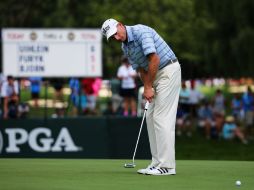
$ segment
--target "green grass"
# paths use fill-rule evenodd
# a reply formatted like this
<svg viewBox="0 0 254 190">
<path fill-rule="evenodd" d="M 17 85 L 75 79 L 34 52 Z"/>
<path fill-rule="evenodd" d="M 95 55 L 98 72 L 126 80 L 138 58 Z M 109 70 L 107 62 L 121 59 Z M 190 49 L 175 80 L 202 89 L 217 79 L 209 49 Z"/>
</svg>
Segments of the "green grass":
<svg viewBox="0 0 254 190">
<path fill-rule="evenodd" d="M 4 190 L 54 190 L 56 189 L 67 190 L 71 189 L 76 190 L 127 190 L 145 190 L 154 189 L 158 190 L 165 189 L 180 190 L 184 189 L 191 190 L 215 190 L 252 189 L 254 186 L 254 162 L 240 161 L 200 161 L 196 160 L 190 161 L 181 160 L 177 161 L 177 175 L 173 176 L 149 176 L 137 174 L 136 170 L 147 165 L 150 162 L 146 160 L 136 160 L 137 168 L 125 169 L 122 165 L 130 160 L 89 160 L 85 159 L 81 160 L 65 159 L 0 159 L 0 188 Z M 236 187 L 235 181 L 239 179 L 242 183 L 240 188 Z"/>
</svg>

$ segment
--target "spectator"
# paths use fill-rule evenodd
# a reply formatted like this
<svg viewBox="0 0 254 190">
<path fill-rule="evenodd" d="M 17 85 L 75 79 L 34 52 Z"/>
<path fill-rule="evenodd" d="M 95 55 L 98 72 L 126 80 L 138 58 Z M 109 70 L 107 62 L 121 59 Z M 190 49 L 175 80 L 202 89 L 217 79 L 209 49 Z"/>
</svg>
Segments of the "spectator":
<svg viewBox="0 0 254 190">
<path fill-rule="evenodd" d="M 3 82 L 1 90 L 1 94 L 3 98 L 3 117 L 4 119 L 11 118 L 17 118 L 18 116 L 18 111 L 17 107 L 19 102 L 19 87 L 18 83 L 12 76 L 8 76 L 7 79 L 7 81 Z"/>
<path fill-rule="evenodd" d="M 1 91 L 1 87 L 4 81 L 8 80 L 7 79 L 4 75 L 0 73 L 0 93 Z"/>
<path fill-rule="evenodd" d="M 56 78 L 51 81 L 54 88 L 55 92 L 53 99 L 54 106 L 56 107 L 56 105 L 55 104 L 59 102 L 63 103 L 64 101 L 63 91 L 63 87 L 64 83 L 62 79 Z"/>
<path fill-rule="evenodd" d="M 245 133 L 245 134 L 247 138 L 252 138 L 252 131 L 253 125 L 254 103 L 254 99 L 251 88 L 249 87 L 248 87 L 246 92 L 243 94 L 242 98 L 244 114 Z"/>
<path fill-rule="evenodd" d="M 41 87 L 42 78 L 40 77 L 30 77 L 29 80 L 31 84 L 30 89 L 31 87 L 31 96 L 33 100 L 33 103 L 34 107 L 38 107 L 39 106 L 38 102 L 40 93 Z"/>
<path fill-rule="evenodd" d="M 71 90 L 70 99 L 72 106 L 72 114 L 73 116 L 77 116 L 78 112 L 78 109 L 80 104 L 80 100 L 79 95 L 80 97 L 80 87 L 79 80 L 76 78 L 71 78 L 69 82 L 69 86 Z"/>
<path fill-rule="evenodd" d="M 222 129 L 224 122 L 224 115 L 221 114 L 217 112 L 215 112 L 214 115 L 215 126 L 214 130 L 214 134 L 218 137 L 220 137 L 222 134 Z"/>
<path fill-rule="evenodd" d="M 180 104 L 179 104 L 177 109 L 176 124 L 176 132 L 177 136 L 181 136 L 184 133 L 186 133 L 187 137 L 191 137 L 192 135 L 192 127 L 190 119 L 189 114 L 185 112 L 182 108 Z"/>
<path fill-rule="evenodd" d="M 213 99 L 213 108 L 215 124 L 216 130 L 216 134 L 220 136 L 224 121 L 225 109 L 225 102 L 224 95 L 223 95 L 221 90 L 219 89 L 215 91 L 217 92 L 216 93 Z"/>
<path fill-rule="evenodd" d="M 245 138 L 244 135 L 240 129 L 235 123 L 234 117 L 232 116 L 227 116 L 226 119 L 226 121 L 224 125 L 223 124 L 223 128 L 222 132 L 223 131 L 222 135 L 224 139 L 228 140 L 232 140 L 232 139 L 236 138 L 240 139 L 243 144 L 248 144 L 248 142 Z"/>
<path fill-rule="evenodd" d="M 182 82 L 182 85 L 179 97 L 179 103 L 180 103 L 183 110 L 187 113 L 189 113 L 190 109 L 189 111 L 189 103 L 190 93 L 189 89 L 187 89 L 185 82 Z"/>
<path fill-rule="evenodd" d="M 192 81 L 191 84 L 191 88 L 189 92 L 189 99 L 188 103 L 189 101 L 190 111 L 190 117 L 193 124 L 195 122 L 194 119 L 195 117 L 196 119 L 197 113 L 198 106 L 200 102 L 203 98 L 204 97 L 202 93 L 201 95 L 201 91 L 200 93 L 195 87 L 195 81 Z"/>
<path fill-rule="evenodd" d="M 95 79 L 92 86 L 94 93 L 94 94 L 96 98 L 99 94 L 99 92 L 101 88 L 102 83 L 102 79 L 98 77 L 96 78 Z"/>
<path fill-rule="evenodd" d="M 235 120 L 238 124 L 242 119 L 243 115 L 242 117 L 242 110 L 243 112 L 242 107 L 243 105 L 242 100 L 239 94 L 234 94 L 234 96 L 231 102 L 231 106 L 232 114 L 235 119 Z"/>
<path fill-rule="evenodd" d="M 202 102 L 198 110 L 198 125 L 202 130 L 204 132 L 207 139 L 214 138 L 217 136 L 214 132 L 215 124 L 213 115 L 213 111 L 212 107 L 209 102 L 210 101 L 204 100 L 206 101 Z"/>
<path fill-rule="evenodd" d="M 5 80 L 6 82 L 6 77 L 2 74 L 0 72 L 0 119 L 2 117 L 3 111 L 3 106 L 4 98 L 3 98 L 1 90 L 2 90 L 2 85 L 4 82 Z"/>
<path fill-rule="evenodd" d="M 65 113 L 64 97 L 63 90 L 64 84 L 64 80 L 60 78 L 55 78 L 51 80 L 54 90 L 53 103 L 54 109 L 55 107 L 55 113 L 51 116 L 54 118 L 60 118 L 64 117 Z"/>
<path fill-rule="evenodd" d="M 118 115 L 122 115 L 123 113 L 123 107 L 122 105 L 123 99 L 120 95 L 119 93 L 121 84 L 120 80 L 119 80 L 116 78 L 115 78 L 110 81 L 110 85 L 112 93 L 112 97 L 111 98 L 113 108 L 115 111 L 117 116 Z"/>
<path fill-rule="evenodd" d="M 83 105 L 83 110 L 84 114 L 92 114 L 92 115 L 96 114 L 96 97 L 94 93 L 95 93 L 93 87 L 94 81 L 95 83 L 95 78 L 84 78 L 82 81 L 82 85 L 83 95 L 85 96 L 83 96 L 85 103 L 84 107 Z"/>
<path fill-rule="evenodd" d="M 137 77 L 137 74 L 135 70 L 134 71 L 128 60 L 126 57 L 123 57 L 121 61 L 122 63 L 122 64 L 119 68 L 117 74 L 118 79 L 122 80 L 121 81 L 121 85 L 120 94 L 123 98 L 124 100 L 124 111 L 123 115 L 126 116 L 128 116 L 129 112 L 129 105 L 131 109 L 131 114 L 132 116 L 136 116 L 137 115 L 136 90 L 135 78 Z"/>
<path fill-rule="evenodd" d="M 217 89 L 215 95 L 213 99 L 213 107 L 214 113 L 216 113 L 220 115 L 223 115 L 224 117 L 225 113 L 225 100 L 224 95 L 223 95 L 221 90 L 219 89 Z"/>
</svg>

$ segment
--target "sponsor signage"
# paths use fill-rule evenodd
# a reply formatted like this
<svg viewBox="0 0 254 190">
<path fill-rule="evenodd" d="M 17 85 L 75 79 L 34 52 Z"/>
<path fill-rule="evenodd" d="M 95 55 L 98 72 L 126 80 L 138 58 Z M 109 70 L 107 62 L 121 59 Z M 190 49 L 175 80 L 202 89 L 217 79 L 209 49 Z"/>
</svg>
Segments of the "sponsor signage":
<svg viewBox="0 0 254 190">
<path fill-rule="evenodd" d="M 0 158 L 112 158 L 116 159 L 121 158 L 126 158 L 130 159 L 133 153 L 133 148 L 136 142 L 136 134 L 138 134 L 139 128 L 137 127 L 140 123 L 140 118 L 110 117 L 93 117 L 89 118 L 76 118 L 70 119 L 66 118 L 56 119 L 49 119 L 46 121 L 42 119 L 32 119 L 0 120 Z M 137 158 L 150 158 L 149 146 L 147 136 L 146 130 L 144 130 L 140 139 L 140 147 L 137 153 Z"/>
<path fill-rule="evenodd" d="M 5 75 L 11 75 L 19 77 L 37 76 L 46 77 L 68 77 L 72 76 L 90 77 L 102 76 L 102 40 L 101 31 L 98 29 L 10 29 L 6 28 L 2 30 L 3 71 Z"/>
<path fill-rule="evenodd" d="M 37 127 L 30 130 L 23 128 L 6 128 L 0 131 L 0 154 L 11 154 L 16 155 L 23 154 L 28 151 L 28 152 L 39 153 L 65 153 L 78 152 L 83 151 L 82 146 L 78 146 L 73 138 L 72 134 L 70 132 L 67 127 L 62 127 L 57 130 L 58 131 L 54 130 L 54 134 L 52 133 L 52 129 L 43 127 Z"/>
<path fill-rule="evenodd" d="M 108 157 L 108 144 L 106 143 L 107 139 L 107 130 L 105 126 L 105 120 L 91 119 L 84 120 L 76 119 L 61 119 L 63 120 L 54 119 L 45 121 L 37 119 L 24 119 L 20 120 L 0 120 L 0 157 L 9 157 L 18 158 L 22 157 L 33 158 L 79 158 L 83 157 L 88 158 Z"/>
<path fill-rule="evenodd" d="M 41 128 L 36 128 L 28 132 L 25 129 L 21 128 L 9 128 L 4 130 L 7 136 L 7 145 L 5 149 L 6 153 L 19 153 L 21 152 L 21 148 L 19 147 L 26 143 L 27 143 L 31 149 L 32 150 L 36 152 L 75 152 L 80 151 L 83 149 L 82 148 L 75 145 L 74 141 L 67 128 L 63 127 L 64 128 L 61 128 L 59 133 L 56 137 L 52 137 L 52 133 L 51 129 L 47 128 L 43 128 L 39 127 Z"/>
</svg>

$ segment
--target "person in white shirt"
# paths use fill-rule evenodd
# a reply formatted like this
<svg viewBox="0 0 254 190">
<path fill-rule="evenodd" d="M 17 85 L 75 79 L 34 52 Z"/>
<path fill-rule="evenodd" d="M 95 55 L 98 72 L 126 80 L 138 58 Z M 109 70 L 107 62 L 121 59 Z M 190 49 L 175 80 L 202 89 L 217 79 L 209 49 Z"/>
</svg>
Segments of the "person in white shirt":
<svg viewBox="0 0 254 190">
<path fill-rule="evenodd" d="M 1 87 L 1 96 L 3 99 L 3 118 L 5 119 L 9 118 L 13 118 L 17 117 L 18 114 L 17 107 L 19 100 L 19 95 L 18 97 L 19 92 L 19 88 L 18 83 L 12 76 L 8 76 L 7 79 L 7 81 L 4 81 Z"/>
<path fill-rule="evenodd" d="M 2 89 L 2 85 L 4 82 L 4 80 L 5 82 L 7 78 L 1 73 L 0 74 L 0 117 L 2 117 L 3 109 L 3 99 L 1 91 Z"/>
<path fill-rule="evenodd" d="M 123 115 L 126 116 L 128 116 L 129 112 L 129 105 L 131 109 L 131 114 L 132 116 L 136 116 L 137 112 L 136 103 L 136 86 L 135 79 L 137 76 L 137 74 L 135 70 L 133 69 L 128 60 L 128 58 L 124 57 L 121 59 L 122 65 L 118 68 L 117 77 L 121 80 L 121 84 L 120 95 L 123 97 L 124 101 L 124 111 Z"/>
<path fill-rule="evenodd" d="M 204 96 L 201 92 L 196 89 L 195 85 L 195 81 L 191 81 L 191 86 L 189 92 L 189 100 L 188 100 L 190 111 L 190 117 L 191 123 L 196 125 L 196 120 L 198 113 L 197 115 L 198 109 L 198 105 L 199 107 L 200 102 L 204 97 Z M 192 136 L 192 128 L 187 134 L 188 136 Z"/>
<path fill-rule="evenodd" d="M 1 72 L 0 74 L 0 95 L 1 93 L 1 87 L 3 83 L 3 82 L 7 80 L 7 76 L 6 78 Z"/>
<path fill-rule="evenodd" d="M 191 87 L 189 93 L 189 101 L 188 99 L 190 106 L 191 117 L 195 117 L 197 116 L 197 112 L 198 106 L 200 102 L 204 97 L 204 95 L 199 91 L 195 88 L 195 83 L 193 80 L 191 83 Z"/>
<path fill-rule="evenodd" d="M 189 105 L 190 91 L 187 87 L 185 82 L 183 80 L 179 96 L 179 104 L 181 105 L 181 109 L 183 109 L 183 111 L 187 114 L 189 114 L 190 110 Z"/>
</svg>

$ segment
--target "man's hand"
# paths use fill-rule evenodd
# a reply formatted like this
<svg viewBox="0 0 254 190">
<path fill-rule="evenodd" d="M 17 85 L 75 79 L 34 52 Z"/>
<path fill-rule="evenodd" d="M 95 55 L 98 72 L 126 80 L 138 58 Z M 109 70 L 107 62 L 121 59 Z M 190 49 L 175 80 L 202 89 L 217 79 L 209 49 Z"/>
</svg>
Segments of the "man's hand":
<svg viewBox="0 0 254 190">
<path fill-rule="evenodd" d="M 142 81 L 144 84 L 144 92 L 143 94 L 144 98 L 150 102 L 152 102 L 153 99 L 155 94 L 153 87 L 153 83 L 155 79 L 158 69 L 160 60 L 159 56 L 155 53 L 153 53 L 148 55 L 149 64 L 148 66 L 148 70 L 146 71 L 142 68 L 139 69 L 140 76 Z"/>
<path fill-rule="evenodd" d="M 152 101 L 154 97 L 154 89 L 152 88 L 144 88 L 144 92 L 143 95 L 146 100 L 150 102 L 148 103 L 152 102 Z"/>
</svg>

